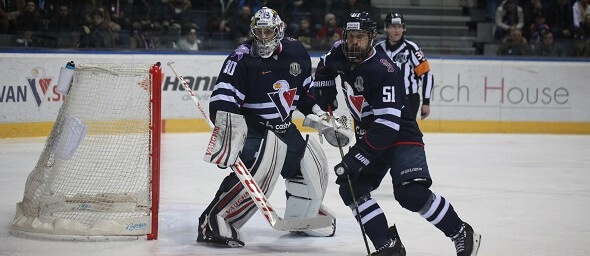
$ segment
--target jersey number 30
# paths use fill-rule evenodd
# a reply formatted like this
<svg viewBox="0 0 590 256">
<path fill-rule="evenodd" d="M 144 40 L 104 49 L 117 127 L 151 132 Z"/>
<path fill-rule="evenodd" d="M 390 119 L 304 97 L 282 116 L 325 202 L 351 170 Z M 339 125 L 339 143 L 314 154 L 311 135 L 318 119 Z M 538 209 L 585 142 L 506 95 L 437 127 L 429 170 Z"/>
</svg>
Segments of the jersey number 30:
<svg viewBox="0 0 590 256">
<path fill-rule="evenodd" d="M 383 102 L 395 102 L 395 93 L 394 86 L 387 86 L 383 87 Z"/>
</svg>

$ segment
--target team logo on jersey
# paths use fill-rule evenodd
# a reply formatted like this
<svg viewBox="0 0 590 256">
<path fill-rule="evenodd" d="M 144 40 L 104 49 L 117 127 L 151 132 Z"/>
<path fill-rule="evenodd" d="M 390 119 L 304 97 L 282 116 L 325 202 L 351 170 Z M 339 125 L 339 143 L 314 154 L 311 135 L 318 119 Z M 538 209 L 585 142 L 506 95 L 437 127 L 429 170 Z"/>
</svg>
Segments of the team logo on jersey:
<svg viewBox="0 0 590 256">
<path fill-rule="evenodd" d="M 250 51 L 250 50 L 245 44 L 241 44 L 243 45 L 238 46 L 235 51 L 231 54 L 232 57 L 237 56 L 238 62 L 242 58 L 244 54 L 248 54 Z"/>
<path fill-rule="evenodd" d="M 356 91 L 362 92 L 364 89 L 364 81 L 362 77 L 361 76 L 357 76 L 356 80 L 354 84 L 354 87 L 358 90 Z"/>
<path fill-rule="evenodd" d="M 279 80 L 273 84 L 273 89 L 278 90 L 275 92 L 268 93 L 269 97 L 274 104 L 283 122 L 288 118 L 296 95 L 297 89 L 295 88 L 291 89 L 287 81 L 285 80 Z"/>
<path fill-rule="evenodd" d="M 289 73 L 294 76 L 297 76 L 302 73 L 301 69 L 300 64 L 296 62 L 294 62 L 290 64 L 290 68 Z"/>
<path fill-rule="evenodd" d="M 356 120 L 361 120 L 361 117 L 364 100 L 364 96 L 362 95 L 355 95 L 354 91 L 352 87 L 348 82 L 344 82 L 346 91 L 346 99 L 348 103 L 351 113 Z"/>
<path fill-rule="evenodd" d="M 407 62 L 408 60 L 408 55 L 405 53 L 401 53 L 397 54 L 394 58 L 394 60 L 397 64 L 398 63 L 402 64 Z"/>
</svg>

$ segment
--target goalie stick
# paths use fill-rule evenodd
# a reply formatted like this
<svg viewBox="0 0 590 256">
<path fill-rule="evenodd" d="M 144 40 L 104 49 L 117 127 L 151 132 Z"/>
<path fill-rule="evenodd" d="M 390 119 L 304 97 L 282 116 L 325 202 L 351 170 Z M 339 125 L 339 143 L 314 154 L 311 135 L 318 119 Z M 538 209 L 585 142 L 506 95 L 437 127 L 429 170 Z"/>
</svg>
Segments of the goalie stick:
<svg viewBox="0 0 590 256">
<path fill-rule="evenodd" d="M 248 193 L 268 222 L 274 229 L 284 231 L 302 231 L 327 227 L 332 225 L 332 219 L 327 216 L 322 216 L 305 219 L 284 219 L 278 216 L 273 207 L 268 200 L 242 161 L 238 158 L 235 164 L 231 166 L 232 171 L 236 174 L 243 186 L 248 189 Z M 206 120 L 210 128 L 213 129 L 214 125 L 208 115 L 191 89 L 186 81 L 179 75 L 174 67 L 174 62 L 170 60 L 167 64 L 171 69 L 180 81 L 186 92 L 190 95 L 192 100 Z"/>
</svg>

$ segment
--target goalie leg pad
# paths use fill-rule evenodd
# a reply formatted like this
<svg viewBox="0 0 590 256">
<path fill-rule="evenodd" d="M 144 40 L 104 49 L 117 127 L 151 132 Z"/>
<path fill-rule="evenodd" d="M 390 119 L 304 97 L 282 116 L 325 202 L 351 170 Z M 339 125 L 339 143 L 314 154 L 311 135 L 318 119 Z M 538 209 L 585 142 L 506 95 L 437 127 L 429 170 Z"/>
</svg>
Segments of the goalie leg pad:
<svg viewBox="0 0 590 256">
<path fill-rule="evenodd" d="M 321 204 L 326 191 L 328 182 L 328 169 L 327 160 L 319 145 L 314 139 L 307 136 L 307 141 L 306 150 L 301 161 L 301 170 L 302 176 L 290 178 L 285 181 L 288 196 L 286 204 L 285 219 L 303 219 L 316 217 L 318 214 L 328 216 L 332 218 L 333 222 L 332 226 L 322 229 L 303 231 L 306 234 L 312 236 L 330 236 L 334 234 L 335 228 L 335 216 L 332 211 Z"/>
<path fill-rule="evenodd" d="M 227 167 L 233 165 L 237 160 L 246 140 L 247 126 L 244 117 L 238 114 L 222 111 L 218 111 L 216 117 L 215 124 L 204 158 L 205 162 L 210 162 L 222 167 Z"/>
<path fill-rule="evenodd" d="M 267 131 L 258 151 L 253 165 L 250 169 L 250 173 L 254 173 L 253 178 L 267 198 L 271 196 L 275 185 L 280 175 L 285 161 L 287 150 L 287 146 L 273 131 Z M 250 197 L 246 193 L 245 198 L 246 199 L 241 202 L 239 207 L 244 207 L 244 205 L 252 204 L 251 209 L 244 214 L 238 215 L 229 219 L 237 219 L 233 221 L 235 227 L 240 228 L 247 222 L 256 211 L 258 209 Z M 247 189 L 243 189 L 244 193 Z"/>
<path fill-rule="evenodd" d="M 208 212 L 205 212 L 200 219 L 200 225 L 199 236 L 204 232 L 202 229 L 203 223 L 208 223 L 210 229 L 218 236 L 226 240 L 239 241 L 243 241 L 239 229 L 255 214 L 258 209 L 256 205 L 252 200 L 247 191 L 239 181 L 233 172 L 229 177 L 225 179 L 215 199 L 212 207 L 208 207 Z M 255 162 L 250 169 L 254 179 L 264 194 L 268 197 L 271 193 L 278 178 L 284 162 L 286 153 L 286 144 L 280 140 L 273 132 L 268 132 L 265 136 L 260 145 Z"/>
</svg>

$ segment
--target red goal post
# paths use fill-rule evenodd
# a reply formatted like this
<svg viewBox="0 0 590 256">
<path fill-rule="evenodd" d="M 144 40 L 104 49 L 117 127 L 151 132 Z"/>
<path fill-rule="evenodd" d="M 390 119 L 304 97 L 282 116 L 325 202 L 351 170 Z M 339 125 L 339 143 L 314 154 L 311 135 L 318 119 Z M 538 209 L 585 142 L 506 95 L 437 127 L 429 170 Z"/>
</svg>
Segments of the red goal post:
<svg viewBox="0 0 590 256">
<path fill-rule="evenodd" d="M 148 64 L 96 63 L 77 64 L 72 83 L 36 166 L 27 178 L 22 202 L 17 203 L 16 213 L 9 233 L 16 235 L 55 240 L 101 240 L 158 239 L 161 120 L 161 89 L 162 75 L 160 63 L 154 65 Z"/>
</svg>

